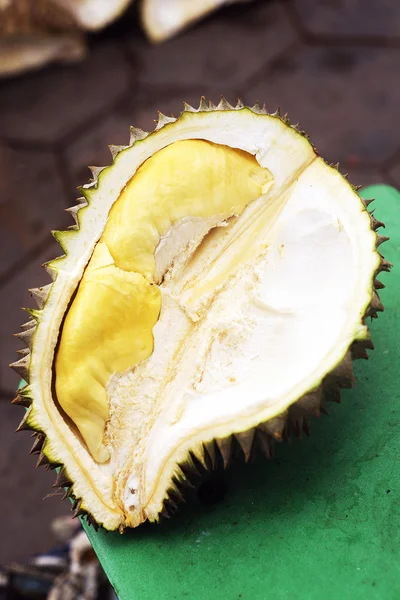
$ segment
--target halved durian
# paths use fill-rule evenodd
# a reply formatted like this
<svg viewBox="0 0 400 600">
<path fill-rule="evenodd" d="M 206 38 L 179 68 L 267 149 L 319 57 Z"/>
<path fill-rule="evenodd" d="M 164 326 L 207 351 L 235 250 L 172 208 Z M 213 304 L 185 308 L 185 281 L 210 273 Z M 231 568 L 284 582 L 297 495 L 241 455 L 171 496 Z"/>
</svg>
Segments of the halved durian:
<svg viewBox="0 0 400 600">
<path fill-rule="evenodd" d="M 134 527 L 146 520 L 156 521 L 177 484 L 185 479 L 185 465 L 193 466 L 193 456 L 204 462 L 207 452 L 217 448 L 226 462 L 234 435 L 247 457 L 256 441 L 269 455 L 272 441 L 303 427 L 308 430 L 308 417 L 322 410 L 326 400 L 338 400 L 340 388 L 353 385 L 352 358 L 366 357 L 366 348 L 373 348 L 364 319 L 383 309 L 375 289 L 383 286 L 375 278 L 376 274 L 391 267 L 375 249 L 385 239 L 374 232 L 381 224 L 368 213 L 366 206 L 346 179 L 318 156 L 304 134 L 278 113 L 269 114 L 261 107 L 231 106 L 223 99 L 217 107 L 202 100 L 197 110 L 187 105 L 178 119 L 162 116 L 151 135 L 132 127 L 131 140 L 127 147 L 111 147 L 114 162 L 109 168 L 92 168 L 94 181 L 83 189 L 83 202 L 71 210 L 77 224 L 66 232 L 53 232 L 66 254 L 45 265 L 54 282 L 31 292 L 40 305 L 19 335 L 31 349 L 12 367 L 29 382 L 14 401 L 30 407 L 19 429 L 31 428 L 38 434 L 32 452 L 40 452 L 39 462 L 63 467 L 55 485 L 68 487 L 78 515 L 87 511 L 91 521 L 110 529 Z"/>
</svg>

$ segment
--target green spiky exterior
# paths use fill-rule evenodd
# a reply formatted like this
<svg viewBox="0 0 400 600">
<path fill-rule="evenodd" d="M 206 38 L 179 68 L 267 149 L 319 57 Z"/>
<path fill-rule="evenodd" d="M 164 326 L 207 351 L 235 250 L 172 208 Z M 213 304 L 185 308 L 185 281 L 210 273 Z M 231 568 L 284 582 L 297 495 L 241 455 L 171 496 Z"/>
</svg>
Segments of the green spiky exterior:
<svg viewBox="0 0 400 600">
<path fill-rule="evenodd" d="M 340 402 L 340 390 L 353 386 L 354 378 L 351 361 L 361 358 L 368 359 L 367 350 L 374 348 L 368 334 L 364 339 L 356 340 L 351 345 L 343 361 L 325 377 L 319 386 L 295 402 L 287 411 L 246 432 L 204 444 L 188 457 L 186 463 L 180 467 L 180 477 L 173 480 L 160 516 L 168 516 L 175 508 L 180 496 L 180 487 L 189 481 L 190 474 L 198 472 L 200 464 L 207 468 L 213 467 L 218 456 L 226 468 L 231 458 L 234 446 L 239 447 L 247 461 L 257 447 L 269 458 L 273 456 L 274 443 L 296 436 L 300 438 L 303 432 L 310 435 L 310 417 L 328 413 L 325 405 L 329 402 Z M 51 469 L 60 469 L 53 487 L 65 490 L 63 498 L 71 498 L 74 516 L 86 516 L 88 523 L 97 528 L 101 524 L 97 523 L 82 502 L 74 493 L 74 486 L 64 466 L 51 456 L 46 447 L 46 435 L 36 424 L 31 410 L 35 403 L 29 383 L 30 354 L 37 324 L 40 320 L 53 284 L 29 290 L 39 309 L 25 309 L 32 318 L 21 327 L 21 332 L 15 335 L 28 347 L 20 351 L 21 358 L 10 365 L 26 383 L 12 403 L 24 406 L 27 410 L 17 430 L 32 430 L 34 438 L 31 454 L 38 454 L 37 466 L 43 465 Z M 89 167 L 94 180 L 81 188 L 82 197 L 77 205 L 68 210 L 76 223 L 66 231 L 53 231 L 53 235 L 66 253 L 69 240 L 75 236 L 80 227 L 80 212 L 90 201 L 90 190 L 99 186 L 102 171 L 110 167 Z M 267 113 L 266 107 L 259 104 L 246 108 L 240 100 L 234 107 L 223 98 L 217 106 L 202 97 L 197 109 L 185 103 L 183 112 L 228 111 L 246 109 L 258 114 L 269 114 L 306 137 L 305 133 L 290 123 L 289 119 L 278 110 L 274 114 Z M 379 252 L 380 259 L 375 275 L 371 302 L 367 308 L 362 321 L 365 326 L 366 317 L 376 318 L 383 307 L 377 291 L 385 286 L 376 277 L 382 271 L 389 271 L 391 266 Z M 150 134 L 132 126 L 129 146 L 110 146 L 113 162 L 120 152 L 145 139 Z M 159 113 L 155 132 L 177 119 Z M 44 265 L 54 282 L 57 276 L 57 262 L 59 258 Z M 371 227 L 375 232 L 385 225 L 375 219 L 371 210 L 370 215 Z M 389 238 L 376 234 L 376 248 Z M 362 200 L 366 211 L 373 200 Z M 352 186 L 355 193 L 359 188 Z"/>
</svg>

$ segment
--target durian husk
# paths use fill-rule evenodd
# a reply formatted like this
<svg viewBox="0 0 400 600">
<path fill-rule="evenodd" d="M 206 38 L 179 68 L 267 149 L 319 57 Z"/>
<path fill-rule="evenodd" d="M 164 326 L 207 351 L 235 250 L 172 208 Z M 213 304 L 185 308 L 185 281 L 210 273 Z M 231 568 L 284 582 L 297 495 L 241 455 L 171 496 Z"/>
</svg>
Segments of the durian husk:
<svg viewBox="0 0 400 600">
<path fill-rule="evenodd" d="M 182 490 L 190 481 L 192 475 L 213 467 L 217 459 L 227 467 L 236 448 L 240 447 L 246 462 L 256 450 L 261 450 L 268 459 L 273 456 L 275 443 L 295 437 L 301 438 L 303 433 L 310 435 L 310 419 L 328 413 L 327 407 L 330 402 L 341 403 L 341 390 L 352 387 L 355 381 L 352 363 L 358 359 L 368 359 L 368 351 L 374 348 L 369 334 L 352 342 L 341 362 L 325 376 L 319 386 L 310 390 L 295 402 L 284 412 L 249 430 L 199 445 L 192 449 L 183 464 L 179 465 L 179 475 L 174 477 L 168 490 L 159 517 L 167 517 L 176 510 L 176 504 L 182 496 Z M 45 465 L 48 469 L 60 469 L 53 487 L 64 492 L 63 498 L 71 498 L 74 516 L 85 516 L 88 523 L 96 529 L 103 524 L 97 522 L 74 492 L 74 484 L 70 479 L 64 466 L 46 451 L 46 434 L 38 429 L 36 424 L 30 420 L 30 409 L 35 402 L 29 386 L 30 354 L 34 340 L 34 335 L 53 283 L 29 290 L 37 305 L 38 309 L 25 309 L 32 317 L 21 326 L 21 331 L 15 334 L 27 347 L 19 351 L 21 358 L 9 366 L 27 383 L 18 392 L 13 402 L 28 409 L 16 431 L 31 430 L 34 438 L 31 454 L 38 454 L 37 467 Z M 362 323 L 367 330 L 367 318 L 375 319 L 384 309 L 377 291 L 385 287 L 378 277 L 379 273 L 391 271 L 391 265 L 377 249 L 388 238 L 377 232 L 385 225 L 375 218 L 369 208 L 374 199 L 361 199 L 370 218 L 371 228 L 376 234 L 376 253 L 380 260 L 374 275 L 371 299 L 362 318 Z M 197 109 L 185 103 L 183 112 L 194 112 L 236 110 L 245 108 L 240 99 L 234 107 L 223 98 L 217 106 L 202 99 Z M 131 138 L 128 146 L 109 146 L 114 161 L 120 152 L 148 136 L 148 133 L 136 128 L 131 128 Z M 70 229 L 79 230 L 79 212 L 86 204 L 85 198 L 81 198 L 79 204 L 68 209 L 76 223 Z M 97 186 L 98 176 L 105 167 L 90 167 L 94 179 L 81 190 Z M 155 132 L 175 120 L 160 113 Z M 272 114 L 306 137 L 297 125 L 291 125 L 288 117 L 277 112 Z M 52 261 L 44 265 L 54 282 L 58 276 Z M 265 107 L 258 104 L 248 108 L 256 114 L 268 114 Z M 55 237 L 61 244 L 62 232 L 54 232 Z M 355 193 L 360 188 L 352 186 Z M 125 527 L 120 526 L 121 533 Z"/>
</svg>

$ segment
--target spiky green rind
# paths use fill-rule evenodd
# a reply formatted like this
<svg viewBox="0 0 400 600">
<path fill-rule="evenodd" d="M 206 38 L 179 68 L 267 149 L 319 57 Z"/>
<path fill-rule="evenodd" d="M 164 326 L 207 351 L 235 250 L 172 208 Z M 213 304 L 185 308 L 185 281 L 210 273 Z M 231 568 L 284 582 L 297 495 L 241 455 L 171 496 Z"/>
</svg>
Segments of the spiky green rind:
<svg viewBox="0 0 400 600">
<path fill-rule="evenodd" d="M 375 273 L 370 304 L 366 307 L 361 327 L 356 338 L 341 361 L 317 386 L 299 399 L 284 412 L 247 431 L 233 434 L 225 438 L 199 445 L 191 450 L 184 463 L 178 466 L 159 517 L 168 517 L 182 498 L 181 489 L 190 484 L 190 479 L 202 470 L 213 468 L 218 461 L 227 467 L 233 455 L 240 449 L 245 460 L 249 460 L 256 449 L 261 450 L 269 459 L 273 454 L 275 443 L 289 438 L 294 435 L 300 438 L 303 433 L 310 435 L 310 417 L 328 413 L 325 405 L 329 402 L 340 402 L 340 390 L 353 385 L 352 359 L 368 358 L 367 350 L 374 349 L 365 322 L 367 317 L 376 318 L 383 307 L 377 292 L 385 286 L 376 278 L 381 271 L 390 271 L 391 265 L 377 252 L 379 263 Z M 48 442 L 45 432 L 41 431 L 35 419 L 35 400 L 31 387 L 27 385 L 19 391 L 13 402 L 28 408 L 17 431 L 32 429 L 35 439 L 30 453 L 39 455 L 37 466 L 45 465 L 50 468 L 60 467 L 54 487 L 65 491 L 63 498 L 73 499 L 72 508 L 75 516 L 86 516 L 87 521 L 97 529 L 99 525 L 84 505 L 81 499 L 74 492 L 74 484 Z M 79 189 L 82 195 L 77 205 L 67 210 L 75 222 L 67 231 L 54 231 L 53 235 L 65 254 L 43 265 L 54 283 L 72 244 L 78 243 L 82 216 L 94 197 L 94 193 L 101 185 L 102 178 L 115 163 L 121 153 L 140 143 L 152 134 L 131 126 L 129 144 L 125 146 L 110 146 L 113 164 L 105 167 L 90 167 L 92 178 L 91 182 Z M 35 331 L 52 293 L 53 282 L 45 286 L 30 290 L 40 310 L 26 309 L 32 318 L 20 327 L 22 331 L 15 335 L 27 346 L 19 360 L 10 365 L 22 379 L 29 382 L 30 350 L 34 347 Z M 234 107 L 224 98 L 216 105 L 202 97 L 198 109 L 185 103 L 180 118 L 186 113 L 196 113 L 218 111 L 244 110 L 278 119 L 308 140 L 308 136 L 296 125 L 292 125 L 286 115 L 282 115 L 279 110 L 272 114 L 267 113 L 266 107 L 257 103 L 252 107 L 247 107 L 239 100 Z M 178 119 L 159 113 L 154 133 L 169 126 Z M 371 227 L 375 232 L 385 225 L 377 220 L 370 211 Z M 376 233 L 376 249 L 389 238 Z M 366 211 L 373 200 L 363 200 Z M 360 187 L 351 186 L 355 194 Z"/>
</svg>

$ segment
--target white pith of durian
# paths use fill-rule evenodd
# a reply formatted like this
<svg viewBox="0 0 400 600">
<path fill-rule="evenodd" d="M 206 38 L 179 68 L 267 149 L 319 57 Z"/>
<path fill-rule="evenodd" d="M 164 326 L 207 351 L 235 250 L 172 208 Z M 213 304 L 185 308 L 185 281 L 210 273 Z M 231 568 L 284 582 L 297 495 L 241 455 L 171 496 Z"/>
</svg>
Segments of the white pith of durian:
<svg viewBox="0 0 400 600">
<path fill-rule="evenodd" d="M 56 279 L 50 288 L 43 310 L 32 311 L 38 324 L 34 334 L 29 366 L 30 384 L 25 394 L 34 399 L 26 420 L 29 425 L 46 433 L 44 453 L 52 460 L 64 465 L 69 478 L 73 481 L 73 492 L 99 523 L 110 529 L 137 524 L 145 518 L 157 519 L 173 475 L 177 473 L 177 463 L 186 461 L 188 450 L 202 452 L 203 442 L 248 430 L 271 418 L 278 417 L 297 399 L 318 387 L 325 375 L 334 369 L 346 355 L 352 340 L 367 338 L 368 333 L 362 321 L 372 297 L 373 278 L 381 259 L 375 249 L 376 235 L 371 228 L 369 215 L 361 201 L 340 174 L 317 158 L 309 142 L 277 115 L 267 115 L 257 107 L 252 110 L 239 105 L 235 111 L 224 102 L 211 111 L 203 101 L 198 111 L 189 107 L 178 120 L 160 118 L 156 132 L 148 136 L 139 130 L 133 130 L 131 145 L 124 149 L 114 150 L 115 158 L 114 164 L 98 173 L 97 183 L 85 188 L 84 193 L 88 204 L 76 212 L 80 229 L 55 233 L 67 255 L 51 262 L 48 268 Z M 242 149 L 255 155 L 260 164 L 268 168 L 274 176 L 274 186 L 266 193 L 266 200 L 284 193 L 287 197 L 281 216 L 302 205 L 305 211 L 322 203 L 329 221 L 348 242 L 358 280 L 353 280 L 347 299 L 352 298 L 339 338 L 332 340 L 324 358 L 288 390 L 276 395 L 274 402 L 265 403 L 265 396 L 259 394 L 259 385 L 248 398 L 254 402 L 240 419 L 222 422 L 216 411 L 195 411 L 185 416 L 191 424 L 191 436 L 188 440 L 180 431 L 174 439 L 166 426 L 149 451 L 144 494 L 149 497 L 140 515 L 123 515 L 114 497 L 112 469 L 119 457 L 115 457 L 110 465 L 97 465 L 62 416 L 52 398 L 52 363 L 65 310 L 105 225 L 108 212 L 123 187 L 144 160 L 173 141 L 195 138 Z M 283 260 L 281 253 L 285 238 L 282 229 L 274 251 L 275 261 Z M 279 299 L 268 297 L 265 302 L 279 311 Z M 165 449 L 162 466 L 158 461 L 161 439 Z M 125 498 L 126 489 L 120 488 L 120 497 Z M 235 403 L 235 392 L 230 389 L 230 397 Z M 200 421 L 205 415 L 212 424 Z M 137 482 L 138 476 L 133 472 L 130 476 Z M 303 294 L 307 310 L 307 294 Z M 130 454 L 125 446 L 123 455 Z M 156 358 L 156 350 L 149 360 Z"/>
</svg>

